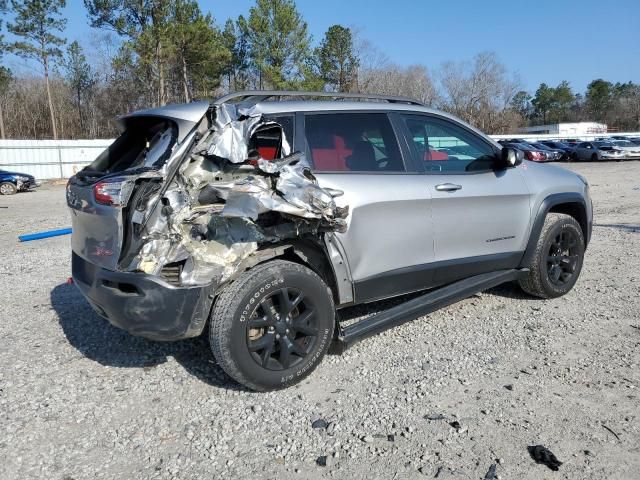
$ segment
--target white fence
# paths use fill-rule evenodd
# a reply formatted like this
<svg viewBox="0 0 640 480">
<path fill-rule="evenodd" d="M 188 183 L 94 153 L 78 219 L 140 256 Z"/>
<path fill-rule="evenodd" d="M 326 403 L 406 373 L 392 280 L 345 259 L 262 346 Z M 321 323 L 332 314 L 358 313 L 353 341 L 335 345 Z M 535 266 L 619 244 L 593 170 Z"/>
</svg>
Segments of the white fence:
<svg viewBox="0 0 640 480">
<path fill-rule="evenodd" d="M 0 170 L 15 171 L 33 175 L 38 179 L 68 178 L 93 161 L 114 140 L 0 140 Z"/>
<path fill-rule="evenodd" d="M 112 143 L 112 139 L 101 140 L 100 139 L 87 140 L 0 140 L 0 170 L 16 171 L 33 175 L 38 179 L 44 180 L 49 179 L 68 178 L 90 163 L 107 147 Z M 558 139 L 558 135 L 509 134 L 511 135 L 490 135 L 495 140 L 501 139 L 518 138 L 527 140 Z M 584 135 L 573 137 L 579 140 L 589 141 L 599 137 L 614 136 L 631 136 L 640 137 L 640 132 L 633 133 L 617 133 Z"/>
</svg>

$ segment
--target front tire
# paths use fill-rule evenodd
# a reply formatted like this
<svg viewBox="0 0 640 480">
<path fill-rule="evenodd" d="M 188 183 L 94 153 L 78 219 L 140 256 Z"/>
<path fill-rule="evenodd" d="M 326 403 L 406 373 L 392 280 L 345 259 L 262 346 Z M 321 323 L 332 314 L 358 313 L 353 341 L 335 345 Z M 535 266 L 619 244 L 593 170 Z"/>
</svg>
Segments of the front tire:
<svg viewBox="0 0 640 480">
<path fill-rule="evenodd" d="M 13 183 L 9 182 L 2 182 L 4 183 L 0 183 L 0 194 L 5 195 L 12 195 L 17 193 L 17 188 Z"/>
<path fill-rule="evenodd" d="M 585 248 L 584 236 L 581 228 L 577 221 L 569 215 L 556 213 L 549 213 L 546 218 L 536 246 L 532 261 L 528 267 L 530 271 L 527 277 L 519 281 L 521 288 L 526 292 L 532 295 L 543 298 L 556 298 L 568 293 L 574 286 L 579 276 L 583 263 Z"/>
<path fill-rule="evenodd" d="M 224 371 L 232 378 L 252 390 L 265 391 L 283 388 L 299 382 L 309 375 L 321 361 L 327 351 L 332 340 L 335 322 L 335 310 L 331 292 L 324 281 L 314 272 L 305 266 L 282 260 L 276 260 L 258 266 L 241 274 L 234 282 L 225 287 L 216 300 L 210 319 L 209 340 L 215 358 Z"/>
<path fill-rule="evenodd" d="M 599 160 L 598 156 L 595 152 L 593 155 L 592 153 L 591 160 L 593 162 L 595 162 Z"/>
</svg>

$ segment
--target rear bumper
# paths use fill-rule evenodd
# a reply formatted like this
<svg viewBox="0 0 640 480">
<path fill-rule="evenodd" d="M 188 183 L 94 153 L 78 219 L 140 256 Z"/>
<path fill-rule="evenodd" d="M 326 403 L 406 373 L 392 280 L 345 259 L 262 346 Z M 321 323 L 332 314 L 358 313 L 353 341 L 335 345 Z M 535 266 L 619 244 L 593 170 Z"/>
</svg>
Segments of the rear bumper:
<svg viewBox="0 0 640 480">
<path fill-rule="evenodd" d="M 72 273 L 74 282 L 96 312 L 116 327 L 121 328 L 134 335 L 156 340 L 168 341 L 194 337 L 201 334 L 212 304 L 212 286 L 175 287 L 154 276 L 138 273 L 115 272 L 96 266 L 72 252 Z"/>
</svg>

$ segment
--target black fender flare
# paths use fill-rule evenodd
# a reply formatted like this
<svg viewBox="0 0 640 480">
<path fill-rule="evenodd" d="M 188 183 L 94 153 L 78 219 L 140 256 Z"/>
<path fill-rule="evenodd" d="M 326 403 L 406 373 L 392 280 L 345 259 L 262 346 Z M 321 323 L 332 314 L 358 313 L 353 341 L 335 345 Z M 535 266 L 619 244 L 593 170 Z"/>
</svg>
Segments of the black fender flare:
<svg viewBox="0 0 640 480">
<path fill-rule="evenodd" d="M 530 265 L 536 248 L 537 243 L 543 227 L 546 216 L 554 207 L 564 204 L 578 204 L 580 209 L 580 214 L 582 218 L 576 218 L 583 231 L 585 242 L 585 247 L 589 243 L 591 235 L 592 224 L 587 215 L 587 206 L 586 201 L 583 195 L 577 192 L 564 192 L 550 195 L 543 200 L 540 205 L 533 221 L 526 250 L 520 263 L 520 268 L 524 268 Z"/>
</svg>

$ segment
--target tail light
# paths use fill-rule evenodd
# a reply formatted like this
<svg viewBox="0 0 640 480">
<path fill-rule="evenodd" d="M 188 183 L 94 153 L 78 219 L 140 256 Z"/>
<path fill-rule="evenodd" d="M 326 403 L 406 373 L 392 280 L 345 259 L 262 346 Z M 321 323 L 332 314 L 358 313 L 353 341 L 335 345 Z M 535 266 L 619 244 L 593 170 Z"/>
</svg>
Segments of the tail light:
<svg viewBox="0 0 640 480">
<path fill-rule="evenodd" d="M 533 156 L 531 151 L 524 151 L 524 155 L 527 160 L 534 160 Z"/>
<path fill-rule="evenodd" d="M 116 179 L 110 179 L 108 180 L 100 181 L 94 185 L 93 189 L 96 202 L 104 205 L 117 206 L 121 205 L 122 201 L 121 195 L 122 193 L 123 181 Z"/>
</svg>

